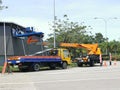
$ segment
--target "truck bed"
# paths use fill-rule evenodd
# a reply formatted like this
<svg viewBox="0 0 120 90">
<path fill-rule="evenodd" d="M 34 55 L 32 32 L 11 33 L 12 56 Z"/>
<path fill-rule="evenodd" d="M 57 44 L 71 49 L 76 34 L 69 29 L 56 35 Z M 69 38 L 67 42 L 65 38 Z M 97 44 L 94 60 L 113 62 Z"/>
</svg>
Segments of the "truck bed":
<svg viewBox="0 0 120 90">
<path fill-rule="evenodd" d="M 12 56 L 14 57 L 9 57 L 7 61 L 8 63 L 13 64 L 21 63 L 22 61 L 22 63 L 27 62 L 61 62 L 61 58 L 58 56 Z"/>
</svg>

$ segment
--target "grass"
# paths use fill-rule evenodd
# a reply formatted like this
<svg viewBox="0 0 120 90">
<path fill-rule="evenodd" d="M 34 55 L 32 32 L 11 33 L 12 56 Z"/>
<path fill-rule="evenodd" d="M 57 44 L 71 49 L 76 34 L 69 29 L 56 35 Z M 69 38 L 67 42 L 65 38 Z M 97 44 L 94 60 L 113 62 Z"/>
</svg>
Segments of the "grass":
<svg viewBox="0 0 120 90">
<path fill-rule="evenodd" d="M 2 71 L 3 66 L 0 66 L 0 74 Z"/>
<path fill-rule="evenodd" d="M 77 67 L 77 63 L 74 63 L 74 62 L 69 66 L 72 67 Z"/>
<path fill-rule="evenodd" d="M 17 66 L 14 67 L 10 66 L 10 69 L 14 72 L 18 72 L 19 70 Z M 74 61 L 72 64 L 71 63 L 69 67 L 73 68 L 71 67 L 77 67 L 77 65 Z M 48 67 L 41 67 L 40 69 L 45 70 L 43 69 L 48 69 Z M 0 66 L 0 74 L 2 71 L 3 66 Z"/>
<path fill-rule="evenodd" d="M 18 67 L 11 67 L 10 65 L 10 69 L 15 72 L 15 71 L 19 71 Z M 2 72 L 3 66 L 0 66 L 0 74 Z"/>
</svg>

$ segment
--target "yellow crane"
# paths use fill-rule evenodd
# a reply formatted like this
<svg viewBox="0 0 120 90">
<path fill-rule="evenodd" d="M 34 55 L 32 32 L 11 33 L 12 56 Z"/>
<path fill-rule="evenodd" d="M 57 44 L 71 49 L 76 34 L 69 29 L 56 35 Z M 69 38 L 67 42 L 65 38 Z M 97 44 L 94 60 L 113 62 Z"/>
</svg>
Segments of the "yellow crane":
<svg viewBox="0 0 120 90">
<path fill-rule="evenodd" d="M 88 52 L 86 57 L 82 57 L 76 58 L 77 62 L 78 67 L 79 66 L 83 66 L 83 64 L 87 64 L 85 65 L 89 64 L 90 66 L 94 66 L 95 63 L 100 63 L 101 66 L 102 64 L 102 59 L 100 59 L 101 52 L 100 48 L 99 48 L 97 43 L 93 44 L 86 44 L 72 43 L 60 43 L 60 46 L 63 47 L 68 47 L 79 48 L 83 48 L 87 50 Z"/>
</svg>

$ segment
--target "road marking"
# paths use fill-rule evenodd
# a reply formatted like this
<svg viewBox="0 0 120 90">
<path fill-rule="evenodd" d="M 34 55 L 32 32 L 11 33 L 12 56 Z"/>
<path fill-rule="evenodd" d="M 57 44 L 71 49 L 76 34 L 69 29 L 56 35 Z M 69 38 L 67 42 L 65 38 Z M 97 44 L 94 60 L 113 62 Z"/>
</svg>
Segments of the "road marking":
<svg viewBox="0 0 120 90">
<path fill-rule="evenodd" d="M 72 70 L 72 71 L 68 69 L 68 70 L 61 71 L 53 72 L 49 72 L 44 74 L 52 75 L 65 74 L 69 73 L 67 74 L 71 73 L 69 74 L 80 73 L 78 72 L 83 73 L 90 73 L 86 71 L 96 72 L 103 73 L 114 72 L 112 71 L 117 72 L 119 72 L 119 69 L 115 69 L 111 70 L 111 68 L 103 69 L 105 68 L 100 68 L 99 70 L 95 68 L 91 70 L 92 69 L 87 68 L 83 69 L 85 68 L 80 69 L 82 68 L 79 69 L 78 67 L 77 70 Z"/>
<path fill-rule="evenodd" d="M 96 80 L 113 80 L 118 79 L 116 80 L 120 79 L 120 77 L 115 77 L 113 78 L 95 78 L 81 79 L 70 79 L 72 80 L 68 79 L 59 80 L 55 80 L 51 81 L 53 80 L 46 81 L 32 82 L 22 82 L 10 83 L 4 82 L 6 83 L 0 83 L 0 87 L 2 85 L 21 85 L 25 84 L 23 85 L 27 84 L 32 85 L 42 83 L 54 83 L 58 82 L 56 83 L 67 82 L 74 82 L 83 81 Z"/>
<path fill-rule="evenodd" d="M 111 80 L 112 79 L 112 80 L 116 79 L 120 79 L 120 77 L 116 77 L 114 78 L 94 78 L 82 79 L 73 79 L 69 80 L 71 79 L 66 80 L 68 79 L 58 80 L 50 81 L 46 81 L 34 82 L 37 83 L 50 83 L 63 82 L 74 82 L 83 81 L 96 80 Z"/>
</svg>

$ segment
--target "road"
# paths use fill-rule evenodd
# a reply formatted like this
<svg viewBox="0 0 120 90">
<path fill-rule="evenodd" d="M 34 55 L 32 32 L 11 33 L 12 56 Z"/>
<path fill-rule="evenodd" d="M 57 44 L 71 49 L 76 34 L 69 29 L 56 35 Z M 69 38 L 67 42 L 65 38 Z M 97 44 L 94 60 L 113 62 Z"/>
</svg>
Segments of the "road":
<svg viewBox="0 0 120 90">
<path fill-rule="evenodd" d="M 65 70 L 45 70 L 37 72 L 14 72 L 11 74 L 5 74 L 0 76 L 0 90 L 120 90 L 120 62 L 117 62 L 117 65 L 108 66 L 104 66 L 100 67 L 101 66 L 89 67 L 79 67 L 69 68 Z"/>
</svg>

